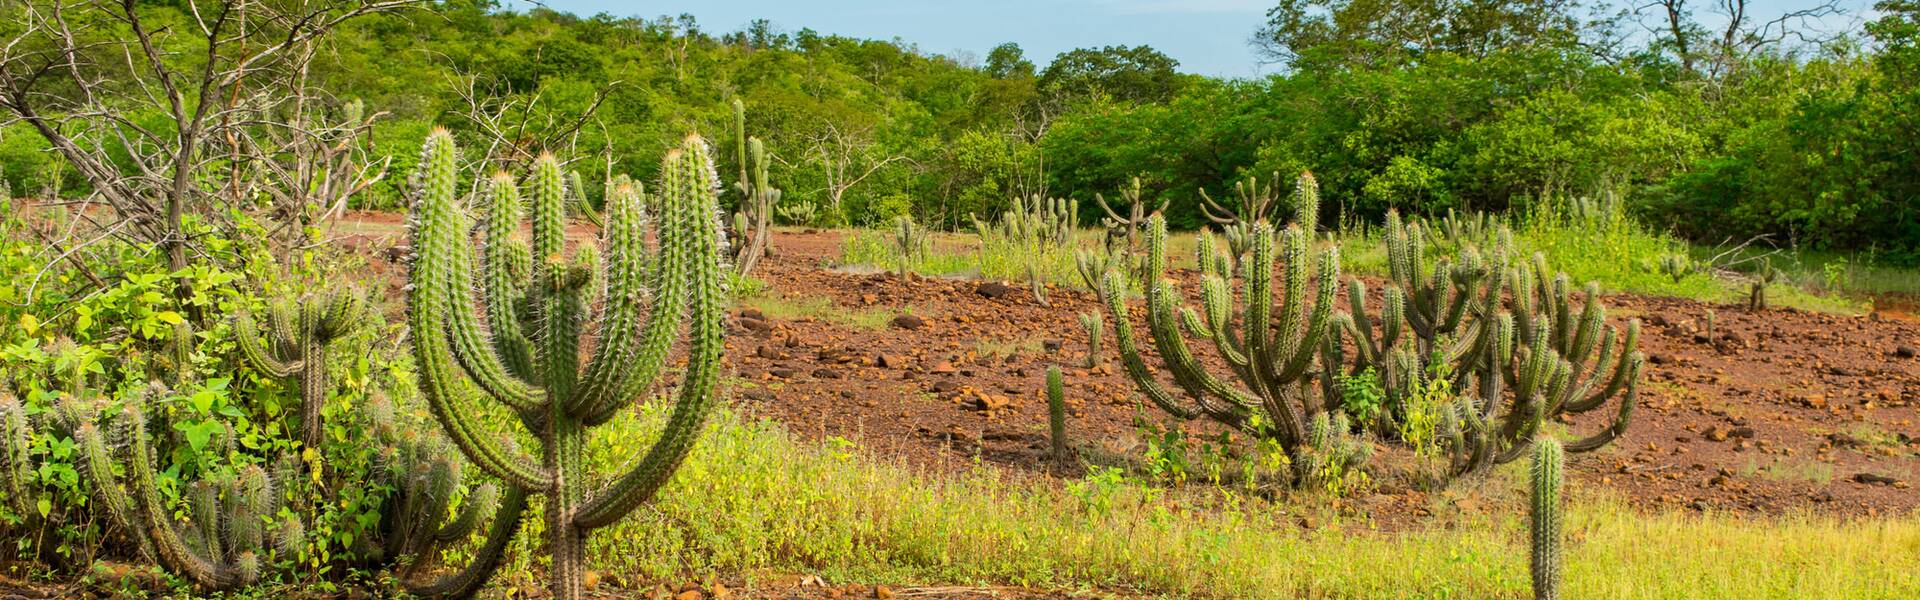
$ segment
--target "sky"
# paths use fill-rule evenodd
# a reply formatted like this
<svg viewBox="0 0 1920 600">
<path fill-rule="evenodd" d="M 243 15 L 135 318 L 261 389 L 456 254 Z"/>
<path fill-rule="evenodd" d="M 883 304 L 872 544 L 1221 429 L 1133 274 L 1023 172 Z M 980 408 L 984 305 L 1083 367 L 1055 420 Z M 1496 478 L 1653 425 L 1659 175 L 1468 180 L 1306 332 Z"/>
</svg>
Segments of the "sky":
<svg viewBox="0 0 1920 600">
<path fill-rule="evenodd" d="M 584 16 L 604 12 L 618 16 L 656 17 L 690 12 L 710 34 L 737 31 L 756 18 L 770 19 L 781 32 L 811 28 L 822 33 L 873 39 L 896 39 L 916 45 L 924 52 L 982 60 L 989 50 L 1005 41 L 1019 43 L 1030 60 L 1043 67 L 1057 54 L 1074 48 L 1147 44 L 1179 61 L 1182 72 L 1224 77 L 1254 77 L 1275 71 L 1276 66 L 1263 64 L 1248 42 L 1274 0 L 704 0 L 700 2 L 623 2 L 615 0 L 540 0 L 547 7 Z M 1751 0 L 1752 12 L 1767 19 L 1814 3 L 1810 0 Z M 1855 15 L 1826 23 L 1825 27 L 1851 27 L 1871 0 L 1839 0 Z M 1709 8 L 1717 0 L 1692 0 L 1703 23 L 1716 21 Z M 521 8 L 530 6 L 525 0 L 508 0 L 506 6 Z"/>
</svg>

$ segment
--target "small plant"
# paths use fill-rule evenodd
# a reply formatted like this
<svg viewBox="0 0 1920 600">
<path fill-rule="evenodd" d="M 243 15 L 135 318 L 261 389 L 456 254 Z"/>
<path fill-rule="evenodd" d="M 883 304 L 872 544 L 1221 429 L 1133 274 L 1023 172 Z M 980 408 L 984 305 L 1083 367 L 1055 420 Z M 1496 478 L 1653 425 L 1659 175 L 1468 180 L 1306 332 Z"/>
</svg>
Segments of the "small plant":
<svg viewBox="0 0 1920 600">
<path fill-rule="evenodd" d="M 1562 513 L 1563 455 L 1561 444 L 1556 440 L 1550 438 L 1536 441 L 1531 473 L 1531 508 L 1530 512 L 1531 556 L 1530 564 L 1535 598 L 1542 600 L 1556 600 L 1561 597 L 1559 589 L 1562 578 Z"/>
<path fill-rule="evenodd" d="M 428 136 L 421 158 L 410 226 L 414 252 L 408 290 L 409 318 L 421 389 L 434 415 L 462 455 L 505 485 L 507 497 L 471 563 L 433 583 L 409 586 L 417 595 L 470 595 L 490 577 L 519 528 L 521 498 L 544 495 L 545 533 L 552 563 L 549 595 L 558 600 L 576 600 L 583 595 L 586 537 L 650 500 L 685 458 L 702 428 L 718 373 L 725 292 L 716 181 L 707 142 L 693 135 L 664 157 L 656 207 L 660 208 L 657 252 L 649 252 L 639 191 L 629 186 L 608 193 L 604 271 L 595 245 L 567 257 L 564 233 L 565 204 L 558 162 L 549 154 L 536 160 L 529 182 L 532 189 L 532 250 L 520 250 L 518 240 L 493 235 L 519 222 L 519 213 L 499 202 L 489 214 L 488 245 L 512 248 L 499 254 L 533 256 L 531 278 L 511 278 L 514 261 L 487 260 L 474 274 L 468 218 L 456 203 L 457 161 L 452 136 L 441 128 Z M 628 471 L 602 480 L 585 471 L 588 429 L 608 422 L 656 382 L 683 323 L 690 323 L 684 380 L 667 427 Z M 538 459 L 491 431 L 485 411 L 473 404 L 482 397 L 505 404 L 539 443 Z M 598 344 L 582 370 L 580 330 L 596 322 Z M 469 307 L 479 304 L 470 292 L 476 280 L 484 282 L 488 320 L 484 326 Z M 593 318 L 590 282 L 605 285 L 605 314 Z"/>
<path fill-rule="evenodd" d="M 1339 389 L 1340 408 L 1346 414 L 1361 423 L 1371 423 L 1385 403 L 1385 393 L 1378 374 L 1375 370 L 1368 368 L 1357 374 L 1344 374 L 1336 376 Z"/>
<path fill-rule="evenodd" d="M 236 344 L 249 364 L 268 377 L 289 378 L 298 375 L 297 383 L 301 394 L 301 442 L 305 448 L 319 449 L 324 428 L 321 411 L 334 385 L 328 369 L 328 352 L 335 341 L 349 337 L 364 325 L 365 302 L 356 290 L 338 290 L 293 301 L 277 301 L 268 311 L 269 329 L 263 336 L 250 312 L 242 309 L 235 319 Z"/>
<path fill-rule="evenodd" d="M 1329 411 L 1316 414 L 1308 429 L 1306 449 L 1302 454 L 1304 460 L 1295 461 L 1296 477 L 1305 487 L 1324 490 L 1330 494 L 1343 497 L 1363 489 L 1370 483 L 1370 479 L 1360 468 L 1370 456 L 1371 446 L 1352 433 L 1350 423 L 1345 414 L 1339 411 Z"/>
<path fill-rule="evenodd" d="M 1844 285 L 1848 279 L 1849 265 L 1846 258 L 1842 257 L 1822 265 L 1824 288 L 1831 292 L 1839 292 L 1844 291 Z"/>
<path fill-rule="evenodd" d="M 1098 367 L 1102 362 L 1102 355 L 1101 350 L 1104 326 L 1103 318 L 1099 312 L 1089 312 L 1080 314 L 1078 318 L 1081 325 L 1086 333 L 1088 341 L 1088 349 L 1086 357 L 1086 365 L 1089 369 Z"/>
<path fill-rule="evenodd" d="M 1046 392 L 1048 402 L 1052 457 L 1055 465 L 1063 467 L 1069 463 L 1071 459 L 1068 449 L 1066 426 L 1066 412 L 1063 376 L 1058 367 L 1049 367 L 1046 376 Z"/>
<path fill-rule="evenodd" d="M 915 268 L 924 258 L 930 247 L 927 230 L 917 224 L 908 214 L 895 217 L 890 238 L 897 263 L 897 272 L 900 276 L 911 278 Z"/>
<path fill-rule="evenodd" d="M 1754 311 L 1761 311 L 1769 309 L 1768 288 L 1774 284 L 1780 275 L 1780 271 L 1772 265 L 1771 260 L 1763 260 L 1756 274 L 1756 279 L 1751 285 L 1748 303 L 1748 309 Z"/>
<path fill-rule="evenodd" d="M 1693 273 L 1694 267 L 1693 262 L 1684 255 L 1673 253 L 1660 255 L 1658 267 L 1661 273 L 1671 278 L 1673 282 L 1677 284 Z"/>
</svg>

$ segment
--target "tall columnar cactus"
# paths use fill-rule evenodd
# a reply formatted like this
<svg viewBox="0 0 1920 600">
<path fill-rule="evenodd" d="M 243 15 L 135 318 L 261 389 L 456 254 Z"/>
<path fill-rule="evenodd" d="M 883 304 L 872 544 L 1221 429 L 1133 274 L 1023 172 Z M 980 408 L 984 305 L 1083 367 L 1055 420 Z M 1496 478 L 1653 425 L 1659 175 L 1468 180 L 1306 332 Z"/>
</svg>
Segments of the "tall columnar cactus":
<svg viewBox="0 0 1920 600">
<path fill-rule="evenodd" d="M 1133 177 L 1128 187 L 1122 188 L 1120 192 L 1124 213 L 1118 211 L 1100 194 L 1095 195 L 1096 201 L 1106 216 L 1104 223 L 1108 229 L 1110 236 L 1123 240 L 1123 254 L 1131 257 L 1138 246 L 1140 230 L 1145 227 L 1149 216 L 1163 212 L 1169 204 L 1170 197 L 1163 197 L 1157 207 L 1149 208 L 1149 204 L 1143 199 L 1142 184 L 1139 177 Z"/>
<path fill-rule="evenodd" d="M 328 353 L 334 342 L 347 338 L 362 327 L 366 321 L 365 304 L 359 292 L 352 290 L 336 290 L 330 292 L 310 295 L 293 302 L 276 302 L 268 312 L 268 331 L 263 334 L 249 311 L 243 309 L 236 315 L 236 343 L 248 363 L 255 369 L 272 378 L 290 378 L 296 376 L 301 395 L 301 441 L 305 448 L 319 449 L 324 431 L 322 410 L 333 384 L 328 369 Z"/>
<path fill-rule="evenodd" d="M 1531 475 L 1531 499 L 1530 522 L 1531 543 L 1530 562 L 1533 587 L 1535 598 L 1542 600 L 1556 600 L 1561 597 L 1559 590 L 1562 577 L 1562 509 L 1563 453 L 1559 441 L 1548 438 L 1535 444 Z"/>
<path fill-rule="evenodd" d="M 1058 367 L 1049 367 L 1046 376 L 1046 391 L 1048 403 L 1051 446 L 1051 454 L 1055 465 L 1064 466 L 1070 461 L 1066 428 L 1066 414 L 1064 384 L 1062 373 Z"/>
<path fill-rule="evenodd" d="M 1295 214 L 1295 223 L 1311 237 L 1318 232 L 1318 223 L 1320 207 L 1319 194 L 1319 187 L 1316 177 L 1309 171 L 1303 171 L 1296 179 L 1295 191 L 1293 199 L 1293 206 Z"/>
<path fill-rule="evenodd" d="M 734 217 L 734 228 L 732 232 L 734 247 L 733 257 L 737 274 L 748 275 L 768 250 L 774 207 L 779 204 L 783 191 L 770 186 L 768 172 L 770 162 L 763 143 L 760 139 L 748 136 L 745 131 L 745 108 L 741 100 L 737 98 L 732 101 L 736 161 L 740 171 L 734 187 L 742 196 Z"/>
<path fill-rule="evenodd" d="M 648 253 L 639 193 L 628 185 L 609 193 L 602 241 L 607 257 L 603 273 L 592 245 L 567 258 L 562 228 L 565 206 L 558 165 L 550 156 L 537 160 L 528 183 L 532 190 L 532 273 L 528 285 L 487 290 L 488 319 L 485 326 L 469 308 L 475 304 L 468 218 L 458 206 L 453 137 L 439 129 L 428 137 L 420 163 L 411 224 L 414 250 L 408 298 L 414 352 L 425 398 L 455 447 L 477 467 L 501 481 L 510 500 L 519 494 L 544 496 L 545 531 L 552 558 L 552 597 L 562 600 L 581 598 L 587 534 L 614 522 L 652 498 L 690 451 L 707 413 L 718 374 L 725 289 L 722 230 L 718 218 L 717 183 L 707 142 L 694 135 L 665 156 L 656 204 L 660 209 L 657 253 Z M 597 490 L 583 460 L 589 429 L 609 420 L 654 385 L 684 320 L 690 328 L 685 377 L 666 429 L 634 466 Z M 477 559 L 453 577 L 468 585 L 422 590 L 434 594 L 469 594 L 488 577 L 515 531 L 513 502 L 501 502 Z M 506 404 L 539 442 L 538 458 L 528 455 L 485 426 L 484 414 L 474 403 L 485 397 Z M 582 369 L 580 329 L 598 322 L 597 347 Z M 487 282 L 506 281 L 513 261 L 488 260 L 481 275 Z M 597 319 L 589 319 L 589 283 L 604 284 L 605 310 Z M 489 236 L 518 220 L 511 210 L 490 211 Z M 523 347 L 507 337 L 517 329 L 528 343 Z M 527 372 L 516 372 L 515 364 L 529 365 Z M 489 237 L 489 245 L 512 242 Z"/>
<path fill-rule="evenodd" d="M 897 267 L 898 274 L 904 277 L 911 277 L 915 266 L 925 257 L 930 247 L 928 231 L 919 225 L 908 215 L 895 216 L 891 238 L 894 246 L 893 250 L 899 263 Z"/>
<path fill-rule="evenodd" d="M 1152 403 L 1176 418 L 1191 419 L 1204 416 L 1231 427 L 1275 441 L 1297 460 L 1307 444 L 1307 423 L 1324 408 L 1311 384 L 1313 360 L 1329 330 L 1339 268 L 1338 248 L 1328 247 L 1311 259 L 1307 234 L 1292 226 L 1278 235 L 1266 222 L 1251 223 L 1248 232 L 1250 245 L 1243 295 L 1230 291 L 1232 261 L 1215 251 L 1212 235 L 1203 233 L 1199 236 L 1199 261 L 1202 266 L 1204 317 L 1190 309 L 1176 309 L 1181 297 L 1170 280 L 1165 279 L 1167 230 L 1164 217 L 1150 218 L 1147 233 L 1147 318 L 1151 339 L 1175 384 L 1193 401 L 1190 405 L 1162 386 L 1137 345 L 1120 273 L 1109 271 L 1101 294 L 1112 316 L 1115 343 L 1129 375 Z M 1208 372 L 1188 347 L 1188 334 L 1197 342 L 1213 344 L 1239 385 Z M 1284 277 L 1279 302 L 1275 302 L 1272 276 L 1277 263 Z M 1236 295 L 1246 299 L 1236 318 L 1233 312 Z M 1314 300 L 1308 300 L 1310 276 L 1317 281 Z M 1274 323 L 1274 309 L 1279 309 L 1279 323 Z"/>
<path fill-rule="evenodd" d="M 1078 317 L 1080 323 L 1087 336 L 1088 348 L 1086 359 L 1086 367 L 1090 369 L 1097 367 L 1101 364 L 1101 350 L 1104 326 L 1104 320 L 1098 311 L 1081 313 Z"/>
</svg>

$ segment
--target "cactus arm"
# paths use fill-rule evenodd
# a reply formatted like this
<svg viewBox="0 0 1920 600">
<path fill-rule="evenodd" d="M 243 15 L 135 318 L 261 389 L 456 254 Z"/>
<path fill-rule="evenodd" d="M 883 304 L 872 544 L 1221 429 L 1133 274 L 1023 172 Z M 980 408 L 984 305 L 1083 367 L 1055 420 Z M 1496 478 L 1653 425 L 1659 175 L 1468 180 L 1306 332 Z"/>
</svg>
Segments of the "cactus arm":
<svg viewBox="0 0 1920 600">
<path fill-rule="evenodd" d="M 1592 451 L 1607 445 L 1624 433 L 1629 425 L 1633 409 L 1637 401 L 1638 386 L 1630 383 L 1625 389 L 1616 418 L 1609 427 L 1586 438 L 1566 444 L 1566 451 L 1576 453 Z M 1630 381 L 1637 381 L 1639 372 L 1644 361 L 1642 355 L 1634 354 L 1626 363 L 1630 365 L 1628 377 Z"/>
<path fill-rule="evenodd" d="M 1162 280 L 1155 284 L 1149 299 L 1149 317 L 1150 331 L 1160 355 L 1177 383 L 1195 399 L 1205 413 L 1234 427 L 1244 426 L 1246 419 L 1245 407 L 1258 404 L 1252 394 L 1237 389 L 1206 371 L 1193 356 L 1174 322 L 1173 298 L 1176 294 L 1170 282 Z M 1213 400 L 1213 396 L 1227 400 L 1228 404 L 1223 406 Z"/>
<path fill-rule="evenodd" d="M 1531 471 L 1530 533 L 1531 537 L 1530 568 L 1535 599 L 1540 600 L 1559 600 L 1563 561 L 1561 552 L 1562 534 L 1561 495 L 1563 476 L 1563 452 L 1559 442 L 1549 439 L 1537 444 Z"/>
<path fill-rule="evenodd" d="M 636 193 L 631 186 L 623 186 L 608 195 L 607 215 L 610 226 L 603 229 L 602 235 L 609 254 L 606 261 L 606 312 L 599 329 L 600 341 L 570 404 L 576 408 L 591 407 L 588 411 L 576 411 L 576 416 L 584 416 L 599 408 L 626 400 L 617 393 L 624 388 L 627 376 L 634 373 L 631 362 L 642 340 L 651 339 L 641 332 L 641 319 L 650 301 L 646 281 L 648 274 L 644 220 Z M 673 326 L 679 324 L 661 316 Z M 660 332 L 646 332 L 658 337 Z"/>
<path fill-rule="evenodd" d="M 518 189 L 510 174 L 502 172 L 492 177 L 484 228 L 484 242 L 482 263 L 488 324 L 495 350 L 513 373 L 523 377 L 531 376 L 531 347 L 521 328 L 521 316 L 516 313 L 516 306 L 523 291 L 525 276 L 515 273 L 517 260 L 530 252 L 513 238 L 521 217 Z"/>
<path fill-rule="evenodd" d="M 411 266 L 408 301 L 412 343 L 420 377 L 419 386 L 433 413 L 462 453 L 484 470 L 516 486 L 533 487 L 551 478 L 527 458 L 512 455 L 497 443 L 480 438 L 484 428 L 473 420 L 479 412 L 469 405 L 470 392 L 455 360 L 458 337 L 447 323 L 459 321 L 461 315 L 472 317 L 464 294 L 459 293 L 469 281 L 458 275 L 470 269 L 463 220 L 453 206 L 453 140 L 443 129 L 429 136 L 423 155 L 421 188 L 416 194 L 414 213 L 410 221 L 416 256 Z M 531 390 L 522 400 L 533 399 Z M 495 395 L 505 402 L 510 396 Z"/>
<path fill-rule="evenodd" d="M 603 367 L 620 373 L 589 372 L 588 398 L 580 402 L 577 413 L 589 427 L 604 422 L 653 384 L 665 363 L 684 317 L 683 310 L 689 298 L 688 273 L 691 264 L 705 259 L 685 244 L 667 244 L 660 247 L 650 274 L 653 283 L 646 323 L 628 360 L 605 363 Z M 660 231 L 683 231 L 705 226 L 705 221 L 716 218 L 674 208 L 690 194 L 711 194 L 714 186 L 701 182 L 703 176 L 695 166 L 667 159 L 663 163 L 659 202 L 662 209 Z M 621 274 L 609 274 L 610 282 L 621 281 L 627 290 L 608 290 L 614 296 L 631 296 L 644 287 L 631 277 L 648 274 L 646 266 L 629 263 Z M 636 227 L 642 217 L 637 203 L 626 216 L 636 219 Z M 629 254 L 627 260 L 632 260 L 631 252 L 616 244 L 613 251 L 616 255 Z M 597 378 L 599 384 L 613 387 L 590 387 Z M 605 336 L 617 335 L 603 330 Z"/>
<path fill-rule="evenodd" d="M 32 506 L 29 480 L 31 473 L 29 450 L 31 446 L 33 431 L 30 427 L 22 404 L 10 393 L 0 389 L 0 482 L 4 482 L 4 491 L 10 510 L 17 515 L 27 517 L 37 514 Z"/>
<path fill-rule="evenodd" d="M 281 360 L 272 355 L 262 343 L 262 336 L 250 311 L 243 308 L 237 314 L 235 320 L 235 341 L 243 356 L 249 364 L 269 377 L 276 378 L 288 377 L 301 368 L 301 360 Z"/>
<path fill-rule="evenodd" d="M 723 343 L 723 312 L 727 297 L 722 263 L 721 228 L 717 220 L 718 206 L 704 141 L 692 136 L 684 146 L 683 167 L 694 172 L 688 194 L 663 198 L 665 210 L 679 212 L 680 229 L 661 232 L 688 262 L 684 275 L 687 287 L 690 334 L 687 369 L 673 413 L 659 439 L 635 467 L 581 503 L 573 516 L 573 525 L 588 531 L 611 524 L 654 496 L 691 449 L 712 403 L 712 391 L 717 381 Z"/>
<path fill-rule="evenodd" d="M 483 515 L 498 513 L 501 503 L 499 488 L 491 484 L 486 484 L 476 488 L 467 496 L 461 509 L 454 519 L 439 527 L 433 534 L 433 541 L 437 543 L 450 543 L 464 540 L 472 534 L 483 521 Z"/>
<path fill-rule="evenodd" d="M 1629 323 L 1613 365 L 1613 371 L 1604 387 L 1582 399 L 1568 402 L 1563 408 L 1564 412 L 1577 413 L 1586 412 L 1598 407 L 1608 399 L 1637 387 L 1641 365 L 1644 359 L 1637 351 L 1637 342 L 1641 323 L 1636 319 Z"/>
<path fill-rule="evenodd" d="M 1123 365 L 1136 386 L 1160 409 L 1179 419 L 1190 420 L 1198 416 L 1196 412 L 1184 406 L 1156 380 L 1143 359 L 1135 340 L 1128 309 L 1122 291 L 1125 285 L 1123 276 L 1116 272 L 1111 271 L 1106 274 L 1102 287 L 1101 295 L 1112 317 L 1115 347 Z"/>
<path fill-rule="evenodd" d="M 1279 374 L 1280 381 L 1293 381 L 1299 379 L 1311 365 L 1314 354 L 1320 350 L 1320 340 L 1328 331 L 1331 311 L 1335 301 L 1336 281 L 1339 276 L 1338 248 L 1329 248 L 1321 254 L 1318 267 L 1318 287 L 1315 305 L 1306 322 L 1306 330 L 1296 337 L 1289 331 L 1291 356 L 1281 355 L 1287 361 L 1282 364 Z"/>
<path fill-rule="evenodd" d="M 471 597 L 480 590 L 504 561 L 506 551 L 521 527 L 526 506 L 527 492 L 511 485 L 502 495 L 498 508 L 494 513 L 485 541 L 474 553 L 472 561 L 458 571 L 424 583 L 405 583 L 408 593 L 425 598 L 462 598 Z"/>
</svg>

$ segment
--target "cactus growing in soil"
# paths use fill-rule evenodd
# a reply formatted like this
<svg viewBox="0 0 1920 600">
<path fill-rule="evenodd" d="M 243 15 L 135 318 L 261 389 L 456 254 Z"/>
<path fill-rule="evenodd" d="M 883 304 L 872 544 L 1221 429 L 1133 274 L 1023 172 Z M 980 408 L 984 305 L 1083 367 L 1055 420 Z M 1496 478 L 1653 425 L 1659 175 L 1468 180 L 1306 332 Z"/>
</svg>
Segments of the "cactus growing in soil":
<svg viewBox="0 0 1920 600">
<path fill-rule="evenodd" d="M 1098 311 L 1079 314 L 1078 319 L 1087 336 L 1088 346 L 1086 357 L 1086 367 L 1090 369 L 1097 367 L 1101 364 L 1101 350 L 1104 326 L 1104 320 Z"/>
<path fill-rule="evenodd" d="M 1070 460 L 1065 422 L 1066 418 L 1065 398 L 1063 376 L 1058 366 L 1048 368 L 1046 376 L 1046 391 L 1048 403 L 1051 445 L 1051 455 L 1056 466 L 1064 466 Z"/>
<path fill-rule="evenodd" d="M 891 237 L 898 262 L 897 273 L 903 277 L 911 277 L 915 266 L 924 258 L 930 247 L 928 231 L 919 225 L 908 214 L 895 217 Z"/>
<path fill-rule="evenodd" d="M 1747 308 L 1752 311 L 1760 311 L 1765 310 L 1769 307 L 1768 288 L 1775 283 L 1779 276 L 1780 271 L 1772 265 L 1770 259 L 1763 259 L 1756 275 L 1756 279 L 1751 285 Z"/>
<path fill-rule="evenodd" d="M 347 289 L 312 295 L 293 301 L 276 301 L 268 313 L 268 330 L 263 335 L 250 311 L 240 309 L 235 320 L 235 338 L 242 355 L 253 368 L 272 378 L 290 378 L 296 375 L 301 395 L 301 431 L 299 439 L 306 448 L 319 449 L 324 429 L 321 412 L 328 395 L 332 390 L 332 381 L 328 368 L 328 353 L 334 342 L 350 337 L 363 326 L 366 318 L 364 301 L 358 291 Z"/>
<path fill-rule="evenodd" d="M 1694 267 L 1690 260 L 1684 255 L 1672 253 L 1660 255 L 1658 266 L 1660 272 L 1670 278 L 1676 284 L 1680 282 L 1693 272 Z"/>
<path fill-rule="evenodd" d="M 749 137 L 745 131 L 745 109 L 742 101 L 736 97 L 732 103 L 736 161 L 740 172 L 734 187 L 742 195 L 734 219 L 735 226 L 732 232 L 734 248 L 732 256 L 737 274 L 748 275 L 768 250 L 774 206 L 779 203 L 782 191 L 771 186 L 768 181 L 769 160 L 763 142 L 757 138 Z"/>
<path fill-rule="evenodd" d="M 1078 201 L 1057 198 L 1049 199 L 1036 195 L 1027 198 L 1017 197 L 1012 199 L 1011 207 L 1003 213 L 998 223 L 987 223 L 975 216 L 970 216 L 976 229 L 986 243 L 1011 246 L 1013 250 L 1024 250 L 1035 254 L 1072 245 L 1078 226 Z"/>
<path fill-rule="evenodd" d="M 1123 254 L 1132 257 L 1138 246 L 1140 230 L 1145 227 L 1149 216 L 1163 212 L 1170 202 L 1170 197 L 1163 197 L 1157 207 L 1148 208 L 1148 203 L 1143 200 L 1141 179 L 1134 177 L 1130 180 L 1130 186 L 1120 189 L 1120 195 L 1124 203 L 1120 205 L 1125 212 L 1116 211 L 1100 193 L 1095 195 L 1096 202 L 1106 216 L 1104 224 L 1114 236 L 1124 241 Z"/>
<path fill-rule="evenodd" d="M 1557 600 L 1560 596 L 1559 589 L 1562 578 L 1562 509 L 1563 457 L 1562 447 L 1557 440 L 1547 439 L 1536 442 L 1531 472 L 1530 517 L 1531 551 L 1530 558 L 1532 581 L 1535 598 L 1542 600 Z"/>
<path fill-rule="evenodd" d="M 1312 360 L 1328 332 L 1339 265 L 1337 248 L 1328 247 L 1310 259 L 1307 235 L 1295 226 L 1277 234 L 1265 221 L 1248 224 L 1249 246 L 1244 290 L 1245 305 L 1236 319 L 1231 313 L 1236 295 L 1229 289 L 1232 265 L 1215 251 L 1211 234 L 1199 235 L 1199 261 L 1202 267 L 1204 318 L 1190 309 L 1175 309 L 1180 297 L 1172 282 L 1165 279 L 1167 230 L 1164 216 L 1150 218 L 1147 233 L 1147 318 L 1151 339 L 1177 386 L 1194 402 L 1190 406 L 1161 385 L 1145 361 L 1134 334 L 1120 273 L 1109 271 L 1101 293 L 1111 317 L 1116 345 L 1127 371 L 1140 390 L 1160 409 L 1180 419 L 1208 418 L 1250 434 L 1272 439 L 1299 463 L 1307 444 L 1309 422 L 1323 407 L 1311 394 Z M 1187 333 L 1201 343 L 1211 343 L 1241 384 L 1237 385 L 1206 371 L 1188 346 Z M 1277 262 L 1284 274 L 1283 297 L 1275 304 L 1272 275 Z M 1307 300 L 1310 267 L 1318 284 L 1315 301 Z M 1279 323 L 1272 322 L 1276 306 L 1280 310 Z"/>
<path fill-rule="evenodd" d="M 536 161 L 530 182 L 533 192 L 532 276 L 524 287 L 505 275 L 513 261 L 487 260 L 483 265 L 489 318 L 484 327 L 469 308 L 475 304 L 468 218 L 456 205 L 455 143 L 444 129 L 427 138 L 420 164 L 410 225 L 414 251 L 408 295 L 409 317 L 422 388 L 434 415 L 462 455 L 506 486 L 509 500 L 523 494 L 544 496 L 545 533 L 552 558 L 551 597 L 572 600 L 582 597 L 586 537 L 651 499 L 691 450 L 709 407 L 718 374 L 725 295 L 724 240 L 718 216 L 717 183 L 707 142 L 695 135 L 665 156 L 655 204 L 661 210 L 657 253 L 649 253 L 639 194 L 629 185 L 608 194 L 605 271 L 591 244 L 568 259 L 562 230 L 565 206 L 557 163 L 550 155 Z M 683 321 L 690 322 L 685 377 L 666 429 L 632 468 L 596 490 L 583 458 L 589 429 L 608 421 L 654 384 Z M 484 581 L 517 531 L 502 512 L 517 502 L 502 502 L 476 560 L 452 577 L 468 582 Z M 537 459 L 488 429 L 475 402 L 485 397 L 506 404 L 540 443 Z M 492 236 L 518 220 L 513 211 L 497 210 L 489 215 L 488 246 L 514 243 Z M 596 348 L 582 370 L 580 331 L 588 323 L 599 323 Z M 589 320 L 590 282 L 604 285 L 606 306 L 600 318 Z M 428 591 L 435 594 L 469 594 L 473 586 Z"/>
</svg>

